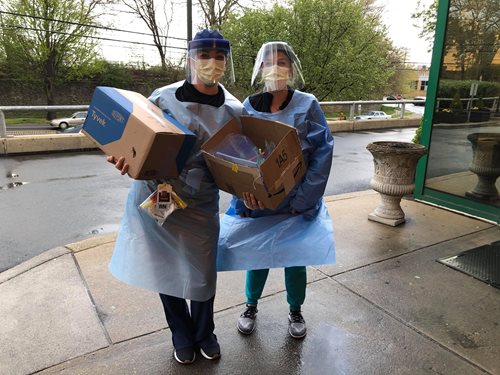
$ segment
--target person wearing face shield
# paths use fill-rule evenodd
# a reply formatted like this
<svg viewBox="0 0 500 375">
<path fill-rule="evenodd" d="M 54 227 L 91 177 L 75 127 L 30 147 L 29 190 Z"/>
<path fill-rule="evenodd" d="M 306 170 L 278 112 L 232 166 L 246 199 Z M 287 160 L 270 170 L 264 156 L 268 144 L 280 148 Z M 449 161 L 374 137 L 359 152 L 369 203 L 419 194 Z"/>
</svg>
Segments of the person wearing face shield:
<svg viewBox="0 0 500 375">
<path fill-rule="evenodd" d="M 301 310 L 306 294 L 306 265 L 331 264 L 335 262 L 335 256 L 332 223 L 323 201 L 323 197 L 330 171 L 333 151 L 333 139 L 318 101 L 313 95 L 299 91 L 304 85 L 300 62 L 290 45 L 284 42 L 269 42 L 263 44 L 258 52 L 253 71 L 251 84 L 258 92 L 244 100 L 244 114 L 285 123 L 297 130 L 307 170 L 303 178 L 294 188 L 276 210 L 268 209 L 250 193 L 244 193 L 244 199 L 233 197 L 230 206 L 221 221 L 221 232 L 218 250 L 217 266 L 220 271 L 227 270 L 246 269 L 246 307 L 238 320 L 237 329 L 244 334 L 251 334 L 256 327 L 257 305 L 262 293 L 270 268 L 284 268 L 288 305 L 288 332 L 294 338 L 303 338 L 306 334 L 306 325 Z"/>
<path fill-rule="evenodd" d="M 234 79 L 229 42 L 218 31 L 204 30 L 197 33 L 188 46 L 186 60 L 186 80 L 156 89 L 148 99 L 196 134 L 197 139 L 184 167 L 178 178 L 155 180 L 133 180 L 109 269 L 116 278 L 129 284 L 159 293 L 173 341 L 175 360 L 185 365 L 194 362 L 198 350 L 207 360 L 220 358 L 220 348 L 214 330 L 213 308 L 216 284 L 216 254 L 219 231 L 219 192 L 202 156 L 200 146 L 229 120 L 241 114 L 242 104 L 218 82 L 224 77 L 230 81 Z M 155 191 L 160 183 L 169 183 L 176 194 L 187 204 L 187 208 L 174 211 L 161 225 L 138 206 Z M 107 158 L 124 175 L 128 169 L 127 159 L 111 157 Z"/>
</svg>

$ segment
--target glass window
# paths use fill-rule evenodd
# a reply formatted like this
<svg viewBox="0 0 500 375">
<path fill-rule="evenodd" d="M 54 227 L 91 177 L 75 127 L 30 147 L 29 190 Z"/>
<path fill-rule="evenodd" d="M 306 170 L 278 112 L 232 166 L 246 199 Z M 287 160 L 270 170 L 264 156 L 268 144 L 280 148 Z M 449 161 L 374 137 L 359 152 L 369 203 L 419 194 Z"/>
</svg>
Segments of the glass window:
<svg viewBox="0 0 500 375">
<path fill-rule="evenodd" d="M 498 39 L 500 6 L 498 1 L 450 0 L 449 14 L 435 104 L 426 175 L 425 186 L 443 192 L 490 205 L 500 207 L 500 117 L 499 107 L 500 103 L 500 53 Z"/>
</svg>

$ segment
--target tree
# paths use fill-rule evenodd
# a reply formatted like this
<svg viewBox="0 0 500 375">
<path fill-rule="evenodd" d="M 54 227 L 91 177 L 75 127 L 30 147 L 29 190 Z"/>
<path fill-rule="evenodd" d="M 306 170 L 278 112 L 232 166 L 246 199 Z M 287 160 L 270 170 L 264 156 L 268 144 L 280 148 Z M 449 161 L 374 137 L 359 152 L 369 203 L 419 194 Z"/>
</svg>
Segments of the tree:
<svg viewBox="0 0 500 375">
<path fill-rule="evenodd" d="M 405 63 L 406 59 L 406 54 L 409 52 L 404 48 L 395 48 L 391 50 L 390 49 L 388 55 L 389 63 L 395 70 L 394 74 L 389 79 L 386 92 L 388 94 L 400 94 L 405 96 L 412 91 L 409 82 L 415 79 L 415 67 Z"/>
<path fill-rule="evenodd" d="M 170 3 L 170 12 L 167 12 L 166 8 L 167 2 L 162 0 L 163 7 L 161 16 L 158 11 L 158 6 L 155 0 L 122 0 L 123 4 L 129 8 L 136 15 L 143 20 L 153 35 L 153 42 L 159 53 L 161 62 L 162 69 L 166 71 L 168 64 L 166 57 L 167 38 L 173 13 L 173 3 Z M 160 15 L 163 19 L 164 20 L 160 20 Z"/>
<path fill-rule="evenodd" d="M 90 63 L 96 56 L 95 43 L 91 38 L 94 34 L 94 16 L 97 6 L 102 4 L 103 0 L 12 0 L 2 3 L 0 25 L 0 47 L 3 51 L 8 75 L 28 80 L 33 79 L 42 81 L 48 105 L 54 105 L 55 82 L 62 79 L 73 68 Z M 48 114 L 49 119 L 53 117 L 53 113 Z"/>
<path fill-rule="evenodd" d="M 415 27 L 419 27 L 421 30 L 419 34 L 420 37 L 425 39 L 429 44 L 429 51 L 431 51 L 434 40 L 435 29 L 436 25 L 438 4 L 438 0 L 434 0 L 434 2 L 427 7 L 423 6 L 421 0 L 418 0 L 416 10 L 415 12 L 411 14 L 411 18 L 419 22 L 419 23 L 414 25 Z"/>
<path fill-rule="evenodd" d="M 240 94 L 252 92 L 249 86 L 253 62 L 257 52 L 262 43 L 269 40 L 286 40 L 290 42 L 302 63 L 304 77 L 307 85 L 306 90 L 315 94 L 319 100 L 344 100 L 376 98 L 384 94 L 389 77 L 395 72 L 390 63 L 389 55 L 393 49 L 377 12 L 369 12 L 366 7 L 369 2 L 363 1 L 321 0 L 290 0 L 286 5 L 276 5 L 270 10 L 258 9 L 245 12 L 242 16 L 233 16 L 223 24 L 222 30 L 224 34 L 232 43 L 236 77 L 239 86 L 236 92 Z"/>
<path fill-rule="evenodd" d="M 448 30 L 446 39 L 447 51 L 452 52 L 455 59 L 458 62 L 460 71 L 460 79 L 489 79 L 489 67 L 500 46 L 500 40 L 498 32 L 500 21 L 500 4 L 498 1 L 484 0 L 454 0 L 450 5 L 448 21 Z"/>
<path fill-rule="evenodd" d="M 198 0 L 202 12 L 204 17 L 205 27 L 216 30 L 220 30 L 223 23 L 228 20 L 228 19 L 235 10 L 236 9 L 240 9 L 244 8 L 240 4 L 240 0 Z"/>
<path fill-rule="evenodd" d="M 490 0 L 454 0 L 450 2 L 445 43 L 443 54 L 452 56 L 455 61 L 455 65 L 448 68 L 453 71 L 459 71 L 459 79 L 491 79 L 494 74 L 491 62 L 500 48 L 500 39 L 498 35 L 498 26 L 500 22 L 500 2 Z M 436 24 L 438 0 L 436 0 L 433 4 L 414 13 L 412 17 L 421 21 L 422 30 L 420 35 L 428 40 L 433 40 Z"/>
</svg>

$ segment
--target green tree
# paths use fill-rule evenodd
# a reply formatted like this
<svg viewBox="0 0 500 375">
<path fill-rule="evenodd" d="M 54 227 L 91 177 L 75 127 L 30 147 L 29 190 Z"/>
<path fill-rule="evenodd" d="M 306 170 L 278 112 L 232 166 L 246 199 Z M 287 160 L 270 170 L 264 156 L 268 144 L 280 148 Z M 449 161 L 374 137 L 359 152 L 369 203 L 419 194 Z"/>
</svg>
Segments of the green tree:
<svg viewBox="0 0 500 375">
<path fill-rule="evenodd" d="M 455 66 L 450 66 L 451 70 L 456 70 L 460 72 L 459 79 L 476 79 L 488 80 L 494 78 L 495 72 L 491 64 L 493 59 L 500 47 L 500 39 L 498 35 L 498 29 L 500 21 L 500 2 L 489 0 L 451 0 L 449 8 L 445 43 L 443 55 L 451 54 L 455 61 Z M 421 31 L 420 35 L 431 42 L 434 38 L 436 24 L 438 0 L 435 0 L 429 7 L 421 7 L 420 2 L 418 10 L 411 16 L 420 22 Z"/>
<path fill-rule="evenodd" d="M 437 16 L 438 0 L 434 0 L 427 8 L 422 4 L 421 0 L 418 0 L 417 5 L 415 12 L 410 15 L 417 23 L 413 25 L 421 29 L 419 36 L 427 41 L 429 46 L 427 50 L 431 51 L 434 40 L 434 37 L 436 25 Z"/>
<path fill-rule="evenodd" d="M 265 9 L 250 10 L 240 16 L 234 15 L 223 25 L 222 30 L 224 34 L 232 43 L 236 77 L 239 86 L 236 92 L 241 95 L 251 92 L 249 85 L 253 62 L 259 48 L 263 42 L 271 40 L 285 40 L 290 42 L 301 61 L 307 90 L 315 94 L 320 101 L 378 98 L 385 92 L 388 79 L 395 73 L 389 57 L 393 50 L 391 43 L 386 37 L 386 31 L 377 12 L 369 12 L 370 1 L 321 0 L 291 0 L 284 5 L 276 5 L 269 10 Z"/>
<path fill-rule="evenodd" d="M 83 68 L 94 60 L 96 56 L 95 41 L 91 38 L 95 31 L 93 27 L 96 8 L 106 0 L 8 0 L 1 5 L 0 32 L 0 47 L 3 51 L 7 73 L 12 77 L 20 79 L 42 81 L 48 105 L 53 105 L 56 82 L 63 79 L 75 69 Z M 55 114 L 49 113 L 50 118 Z"/>
</svg>

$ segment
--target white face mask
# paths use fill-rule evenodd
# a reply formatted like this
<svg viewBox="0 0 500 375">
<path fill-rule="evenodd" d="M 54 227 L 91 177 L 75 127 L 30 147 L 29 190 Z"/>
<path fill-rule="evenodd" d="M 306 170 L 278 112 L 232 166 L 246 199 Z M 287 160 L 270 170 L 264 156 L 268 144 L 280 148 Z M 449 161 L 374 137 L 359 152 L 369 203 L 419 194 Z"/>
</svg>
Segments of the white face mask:
<svg viewBox="0 0 500 375">
<path fill-rule="evenodd" d="M 262 70 L 262 80 L 265 84 L 266 90 L 271 92 L 274 91 L 285 90 L 287 87 L 287 83 L 289 79 L 289 68 L 275 65 L 268 67 L 264 67 Z"/>
<path fill-rule="evenodd" d="M 205 85 L 209 86 L 213 86 L 217 84 L 224 74 L 225 70 L 225 60 L 217 60 L 213 58 L 209 59 L 201 59 L 195 60 L 195 69 L 197 76 Z"/>
</svg>

